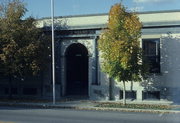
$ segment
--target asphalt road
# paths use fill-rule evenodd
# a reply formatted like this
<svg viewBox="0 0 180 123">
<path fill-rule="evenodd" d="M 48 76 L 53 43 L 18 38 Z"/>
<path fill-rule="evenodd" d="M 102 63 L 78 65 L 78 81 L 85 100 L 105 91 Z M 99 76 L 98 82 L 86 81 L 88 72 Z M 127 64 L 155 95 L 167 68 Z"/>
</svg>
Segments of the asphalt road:
<svg viewBox="0 0 180 123">
<path fill-rule="evenodd" d="M 180 123 L 180 114 L 157 114 L 145 113 L 121 112 L 101 111 L 84 111 L 80 110 L 60 109 L 36 109 L 20 108 L 4 107 L 0 107 L 0 123 Z"/>
</svg>

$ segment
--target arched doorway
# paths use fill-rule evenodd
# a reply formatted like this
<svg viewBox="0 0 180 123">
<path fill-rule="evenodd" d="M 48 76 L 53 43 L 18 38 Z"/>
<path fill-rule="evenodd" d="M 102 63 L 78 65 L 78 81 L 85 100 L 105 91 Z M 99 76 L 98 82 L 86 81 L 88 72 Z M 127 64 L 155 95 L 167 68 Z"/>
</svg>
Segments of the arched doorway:
<svg viewBox="0 0 180 123">
<path fill-rule="evenodd" d="M 74 43 L 76 44 L 72 44 L 67 48 L 66 53 L 66 95 L 88 95 L 88 53 L 87 48 L 83 45 L 79 43 Z"/>
</svg>

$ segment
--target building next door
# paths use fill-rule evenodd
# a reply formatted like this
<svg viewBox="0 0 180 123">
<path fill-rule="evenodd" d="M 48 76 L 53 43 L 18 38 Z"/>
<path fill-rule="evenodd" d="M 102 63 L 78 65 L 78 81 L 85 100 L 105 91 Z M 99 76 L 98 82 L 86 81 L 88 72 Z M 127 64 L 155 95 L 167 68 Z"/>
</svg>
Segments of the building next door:
<svg viewBox="0 0 180 123">
<path fill-rule="evenodd" d="M 82 95 L 87 96 L 88 94 L 88 53 L 87 48 L 83 45 L 79 43 L 74 43 L 76 44 L 72 44 L 67 48 L 66 53 L 66 95 L 70 96 L 71 95 Z"/>
</svg>

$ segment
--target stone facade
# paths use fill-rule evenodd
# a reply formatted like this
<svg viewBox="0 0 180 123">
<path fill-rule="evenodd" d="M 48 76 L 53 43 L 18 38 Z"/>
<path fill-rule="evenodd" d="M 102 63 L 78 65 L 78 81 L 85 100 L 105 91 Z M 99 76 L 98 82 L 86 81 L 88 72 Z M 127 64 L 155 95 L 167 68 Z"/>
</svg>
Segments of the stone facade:
<svg viewBox="0 0 180 123">
<path fill-rule="evenodd" d="M 100 54 L 97 48 L 98 42 L 97 42 L 100 34 L 106 26 L 108 19 L 108 14 L 102 14 L 98 15 L 71 16 L 63 17 L 58 17 L 55 19 L 55 23 L 56 55 L 56 98 L 60 99 L 61 97 L 72 96 L 86 96 L 90 99 L 97 100 L 122 100 L 122 83 L 117 81 L 110 78 L 106 74 L 101 71 L 101 61 Z M 143 46 L 143 40 L 158 40 L 158 44 L 156 46 L 160 48 L 155 50 L 159 53 L 160 61 L 159 60 L 160 68 L 159 73 L 152 73 L 149 79 L 142 82 L 126 82 L 127 97 L 128 99 L 140 101 L 147 100 L 157 100 L 172 101 L 176 102 L 180 101 L 178 95 L 180 92 L 180 75 L 179 77 L 180 69 L 180 58 L 178 54 L 180 49 L 180 21 L 180 11 L 164 11 L 162 12 L 151 12 L 139 13 L 138 15 L 143 24 L 141 43 L 142 48 Z M 46 98 L 52 98 L 52 83 L 50 74 L 51 72 L 50 69 L 44 72 L 43 83 L 39 84 L 41 87 L 41 97 Z M 74 75 L 66 75 L 73 72 L 69 72 L 68 65 L 72 65 L 78 66 L 78 58 L 80 58 L 81 64 L 79 68 L 84 69 L 82 64 L 87 64 L 87 76 L 83 74 L 87 78 L 82 78 L 82 74 L 78 73 L 78 67 Z M 38 20 L 38 27 L 43 28 L 47 31 L 49 31 L 50 23 L 50 18 L 45 18 Z M 67 60 L 69 57 L 73 57 L 74 62 L 69 63 Z M 78 89 L 74 89 L 68 84 L 72 84 L 75 88 L 76 84 Z M 88 80 L 84 88 L 83 80 Z M 75 94 L 78 90 L 85 92 Z M 77 91 L 74 93 L 68 94 L 69 91 L 72 92 Z M 84 56 L 88 60 L 83 60 Z M 78 53 L 74 54 L 73 55 L 73 51 Z M 84 48 L 82 50 L 78 48 Z M 69 49 L 72 52 L 68 52 Z M 74 83 L 70 81 L 76 81 Z M 87 50 L 87 54 L 85 53 Z"/>
<path fill-rule="evenodd" d="M 143 24 L 142 35 L 141 43 L 143 39 L 158 39 L 160 44 L 160 73 L 152 73 L 152 76 L 148 80 L 141 82 L 126 82 L 127 98 L 128 98 L 140 101 L 147 100 L 167 100 L 174 101 L 178 100 L 177 95 L 179 92 L 180 85 L 179 81 L 180 79 L 178 75 L 179 71 L 179 67 L 178 62 L 180 61 L 177 55 L 179 49 L 178 45 L 180 41 L 179 34 L 180 36 L 180 22 L 177 20 L 180 19 L 180 12 L 176 11 L 166 11 L 162 12 L 154 12 L 140 13 L 139 17 Z M 108 99 L 118 100 L 122 100 L 122 83 L 115 80 L 110 79 L 106 74 L 101 71 L 101 60 L 97 48 L 97 44 L 98 37 L 103 28 L 105 28 L 108 20 L 108 14 L 103 14 L 101 15 L 73 16 L 57 18 L 57 26 L 59 22 L 64 25 L 61 29 L 60 33 L 61 32 L 65 31 L 66 33 L 59 34 L 60 40 L 58 40 L 60 43 L 60 47 L 61 61 L 60 65 L 61 85 L 61 96 L 66 96 L 66 78 L 67 74 L 66 65 L 66 58 L 65 53 L 67 48 L 71 45 L 75 43 L 79 43 L 83 45 L 87 48 L 88 52 L 88 97 L 91 99 L 110 100 Z M 40 22 L 43 23 L 48 20 L 46 19 Z"/>
</svg>

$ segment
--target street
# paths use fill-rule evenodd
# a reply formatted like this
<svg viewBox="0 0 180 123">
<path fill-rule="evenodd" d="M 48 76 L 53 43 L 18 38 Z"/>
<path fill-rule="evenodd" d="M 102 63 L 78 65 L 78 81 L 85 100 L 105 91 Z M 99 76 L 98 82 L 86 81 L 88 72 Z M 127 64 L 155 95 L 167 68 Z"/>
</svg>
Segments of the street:
<svg viewBox="0 0 180 123">
<path fill-rule="evenodd" d="M 180 114 L 159 114 L 143 113 L 127 112 L 123 112 L 103 111 L 88 111 L 80 110 L 60 109 L 40 109 L 36 108 L 30 109 L 32 108 L 20 108 L 4 107 L 0 107 L 0 123 L 179 123 L 180 121 Z"/>
</svg>

